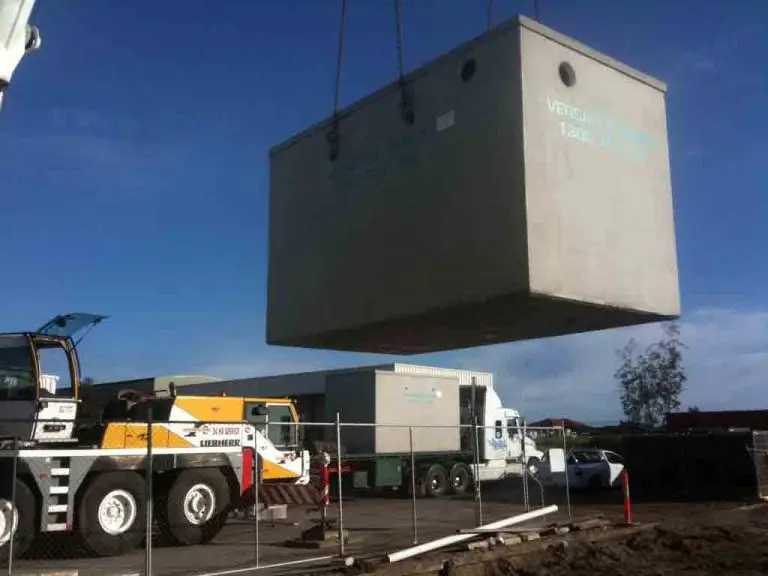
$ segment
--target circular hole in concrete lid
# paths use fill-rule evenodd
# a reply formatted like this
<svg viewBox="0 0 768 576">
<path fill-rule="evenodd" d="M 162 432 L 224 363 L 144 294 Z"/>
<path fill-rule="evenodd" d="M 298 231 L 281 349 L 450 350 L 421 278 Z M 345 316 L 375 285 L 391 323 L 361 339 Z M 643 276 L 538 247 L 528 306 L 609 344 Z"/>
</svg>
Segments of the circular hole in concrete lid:
<svg viewBox="0 0 768 576">
<path fill-rule="evenodd" d="M 463 64 L 461 72 L 461 76 L 462 82 L 467 82 L 471 80 L 475 74 L 476 70 L 476 62 L 474 58 L 469 58 Z"/>
<path fill-rule="evenodd" d="M 571 65 L 567 62 L 561 62 L 558 69 L 559 74 L 560 78 L 564 85 L 568 87 L 572 87 L 576 82 L 576 76 L 575 71 Z"/>
</svg>

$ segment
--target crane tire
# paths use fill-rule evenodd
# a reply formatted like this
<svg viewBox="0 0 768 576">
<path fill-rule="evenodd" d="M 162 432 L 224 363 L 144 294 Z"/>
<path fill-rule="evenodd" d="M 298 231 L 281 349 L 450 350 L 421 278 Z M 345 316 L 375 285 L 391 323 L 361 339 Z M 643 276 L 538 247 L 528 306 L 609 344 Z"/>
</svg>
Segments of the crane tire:
<svg viewBox="0 0 768 576">
<path fill-rule="evenodd" d="M 146 514 L 147 492 L 145 480 L 137 473 L 130 471 L 116 471 L 96 474 L 87 483 L 78 500 L 75 533 L 76 538 L 85 549 L 95 556 L 104 557 L 124 554 L 138 547 L 144 538 L 146 531 Z"/>
<path fill-rule="evenodd" d="M 177 545 L 185 546 L 207 543 L 217 536 L 226 522 L 230 506 L 230 496 L 229 485 L 223 473 L 218 468 L 190 468 L 180 472 L 171 483 L 166 495 L 162 499 L 157 508 L 159 525 L 164 535 Z"/>
<path fill-rule="evenodd" d="M 2 498 L 0 498 L 0 562 L 4 565 L 8 562 L 10 554 L 10 536 L 14 534 L 13 549 L 13 557 L 17 558 L 23 555 L 31 546 L 35 533 L 35 501 L 33 493 L 26 483 L 16 478 L 15 483 L 15 507 L 12 503 L 12 494 L 9 486 L 4 486 Z M 15 523 L 15 535 L 13 527 Z"/>
</svg>

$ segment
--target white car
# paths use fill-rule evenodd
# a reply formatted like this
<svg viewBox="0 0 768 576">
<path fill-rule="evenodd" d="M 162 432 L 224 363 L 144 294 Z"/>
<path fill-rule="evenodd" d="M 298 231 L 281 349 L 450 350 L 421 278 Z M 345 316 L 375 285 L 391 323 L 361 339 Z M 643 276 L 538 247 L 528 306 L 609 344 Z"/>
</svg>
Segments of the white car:
<svg viewBox="0 0 768 576">
<path fill-rule="evenodd" d="M 537 477 L 546 486 L 565 487 L 565 473 L 562 468 L 567 468 L 569 488 L 577 490 L 594 490 L 621 486 L 621 474 L 624 468 L 623 458 L 617 453 L 607 450 L 592 448 L 574 448 L 569 451 L 567 459 L 564 464 L 564 451 L 560 449 L 553 449 L 546 452 L 539 466 Z"/>
</svg>

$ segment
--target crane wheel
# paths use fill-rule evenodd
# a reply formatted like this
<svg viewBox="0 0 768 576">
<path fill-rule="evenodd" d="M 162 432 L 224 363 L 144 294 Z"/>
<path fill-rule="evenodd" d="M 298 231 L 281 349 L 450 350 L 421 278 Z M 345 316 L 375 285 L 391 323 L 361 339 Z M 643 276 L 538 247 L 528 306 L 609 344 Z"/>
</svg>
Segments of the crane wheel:
<svg viewBox="0 0 768 576">
<path fill-rule="evenodd" d="M 9 485 L 3 492 L 0 502 L 0 562 L 4 565 L 9 560 L 10 552 L 10 537 L 14 535 L 13 548 L 13 558 L 21 557 L 29 548 L 33 540 L 35 532 L 35 502 L 33 494 L 29 487 L 22 480 L 15 479 L 15 506 L 12 505 L 12 496 Z"/>
<path fill-rule="evenodd" d="M 88 483 L 79 501 L 75 534 L 82 545 L 95 556 L 113 556 L 126 553 L 134 549 L 141 543 L 146 531 L 146 485 L 144 480 L 138 473 L 121 471 L 98 474 Z"/>
<path fill-rule="evenodd" d="M 220 532 L 226 522 L 230 501 L 229 485 L 225 476 L 218 468 L 193 468 L 181 471 L 172 482 L 167 492 L 157 506 L 159 524 L 165 536 L 177 545 L 194 545 L 209 542 Z"/>
</svg>

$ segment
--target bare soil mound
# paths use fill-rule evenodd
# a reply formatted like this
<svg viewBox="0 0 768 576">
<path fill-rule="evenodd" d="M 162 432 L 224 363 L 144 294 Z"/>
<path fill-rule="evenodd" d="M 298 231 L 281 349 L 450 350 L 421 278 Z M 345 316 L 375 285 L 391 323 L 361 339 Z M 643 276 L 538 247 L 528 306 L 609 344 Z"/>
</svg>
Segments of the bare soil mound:
<svg viewBox="0 0 768 576">
<path fill-rule="evenodd" d="M 536 553 L 495 559 L 479 564 L 459 566 L 444 571 L 456 576 L 494 575 L 515 576 L 594 576 L 631 574 L 635 576 L 684 575 L 768 575 L 768 510 L 762 507 L 752 513 L 742 512 L 725 513 L 722 518 L 690 523 L 679 520 L 663 524 L 627 536 L 596 541 L 563 540 Z"/>
</svg>

